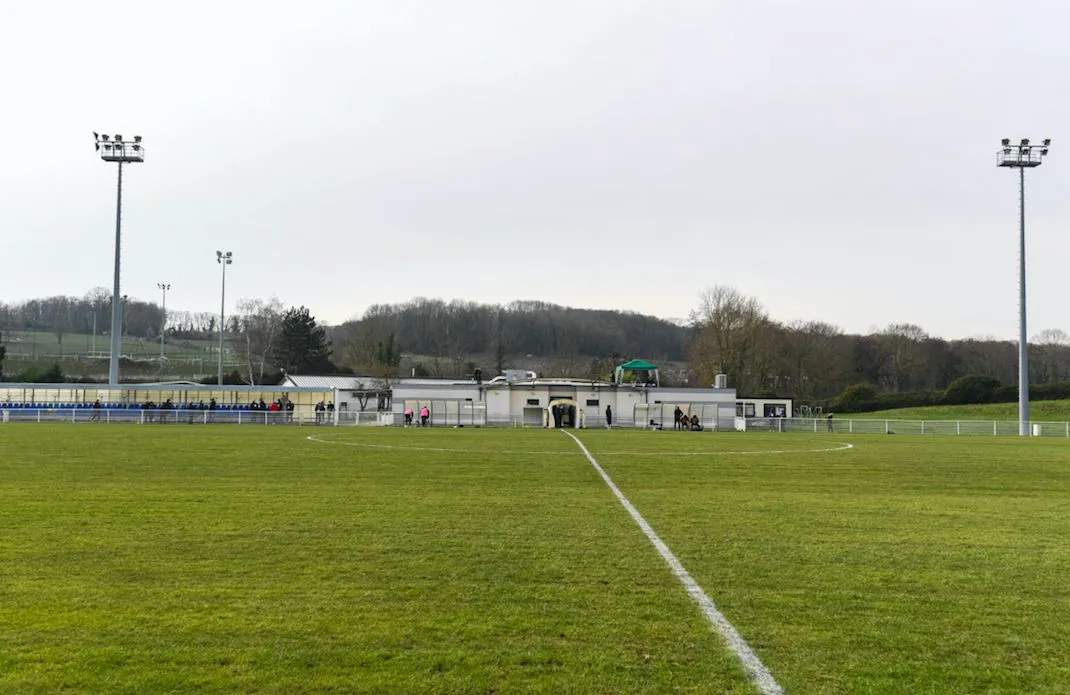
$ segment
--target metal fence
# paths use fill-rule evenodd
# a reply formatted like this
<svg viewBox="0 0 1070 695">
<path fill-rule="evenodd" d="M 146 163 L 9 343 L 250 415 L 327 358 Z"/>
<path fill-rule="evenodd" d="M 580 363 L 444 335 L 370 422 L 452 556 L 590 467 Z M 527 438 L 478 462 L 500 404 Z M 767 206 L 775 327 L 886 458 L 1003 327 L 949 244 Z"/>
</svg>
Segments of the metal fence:
<svg viewBox="0 0 1070 695">
<path fill-rule="evenodd" d="M 811 418 L 736 418 L 736 429 L 746 431 L 797 432 L 825 432 L 855 434 L 970 435 L 991 436 L 1017 436 L 1019 432 L 1019 422 L 1014 420 L 927 420 Z M 1070 422 L 1032 422 L 1029 429 L 1033 436 L 1053 436 L 1070 438 Z"/>
<path fill-rule="evenodd" d="M 251 425 L 332 425 L 332 413 L 320 412 L 313 414 L 291 411 L 244 411 L 212 410 L 180 408 L 168 409 L 104 408 L 98 410 L 90 407 L 66 408 L 21 408 L 0 410 L 0 423 L 23 422 L 125 423 L 144 424 L 228 424 Z"/>
<path fill-rule="evenodd" d="M 69 407 L 0 409 L 0 423 L 25 422 L 130 423 L 151 425 L 204 424 L 329 426 L 336 424 L 350 426 L 404 426 L 403 413 L 370 411 L 281 412 L 237 410 L 208 410 L 192 408 L 158 409 Z M 1016 420 L 924 420 L 817 418 L 736 418 L 732 424 L 725 424 L 723 412 L 717 412 L 715 405 L 706 404 L 708 409 L 695 409 L 691 414 L 699 415 L 705 429 L 762 432 L 799 432 L 808 433 L 1005 436 L 1017 436 L 1020 431 Z M 460 401 L 429 401 L 429 427 L 479 426 L 524 426 L 519 415 L 505 421 L 488 422 L 485 404 Z M 667 414 L 653 409 L 659 405 L 636 407 L 634 418 L 622 421 L 614 419 L 614 426 L 623 428 L 646 427 L 651 419 L 663 427 L 671 427 L 674 406 L 669 405 Z M 1070 438 L 1070 422 L 1032 422 L 1029 429 L 1032 436 Z M 585 428 L 598 428 L 606 426 L 602 417 L 586 419 Z M 420 426 L 419 410 L 415 410 L 412 426 Z M 713 424 L 719 414 L 718 425 Z"/>
</svg>

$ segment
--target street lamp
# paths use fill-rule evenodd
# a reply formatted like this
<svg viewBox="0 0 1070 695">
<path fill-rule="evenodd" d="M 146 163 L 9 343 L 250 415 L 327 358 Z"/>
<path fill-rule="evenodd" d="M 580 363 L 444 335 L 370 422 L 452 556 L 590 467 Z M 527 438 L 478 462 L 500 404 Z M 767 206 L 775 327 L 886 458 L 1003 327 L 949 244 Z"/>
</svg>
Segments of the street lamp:
<svg viewBox="0 0 1070 695">
<path fill-rule="evenodd" d="M 162 310 L 163 316 L 161 326 L 160 347 L 161 351 L 160 354 L 161 362 L 164 358 L 164 338 L 167 319 L 166 310 L 166 296 L 167 292 L 171 287 L 170 283 L 157 283 L 157 287 L 162 291 Z"/>
<path fill-rule="evenodd" d="M 118 171 L 115 243 L 114 275 L 112 303 L 111 351 L 109 369 L 109 384 L 116 386 L 119 382 L 119 358 L 121 350 L 121 336 L 120 273 L 121 226 L 122 190 L 123 163 L 140 163 L 144 161 L 144 149 L 141 136 L 134 136 L 132 141 L 124 140 L 121 135 L 115 135 L 114 138 L 94 132 L 95 148 L 103 161 L 118 163 Z"/>
<path fill-rule="evenodd" d="M 1040 166 L 1042 160 L 1048 153 L 1051 140 L 1045 138 L 1040 146 L 1031 145 L 1029 139 L 1022 139 L 1019 144 L 1013 146 L 1007 137 L 1001 140 L 1001 148 L 997 155 L 997 166 L 1019 169 L 1020 214 L 1019 219 L 1019 391 L 1019 436 L 1029 436 L 1029 381 L 1026 300 L 1025 215 L 1025 183 L 1024 174 L 1026 169 Z"/>
<path fill-rule="evenodd" d="M 218 385 L 223 386 L 223 356 L 225 313 L 225 283 L 226 267 L 234 262 L 232 252 L 228 251 L 221 251 L 217 250 L 217 263 L 221 264 L 222 268 L 221 312 L 220 317 L 220 330 L 218 368 Z"/>
</svg>

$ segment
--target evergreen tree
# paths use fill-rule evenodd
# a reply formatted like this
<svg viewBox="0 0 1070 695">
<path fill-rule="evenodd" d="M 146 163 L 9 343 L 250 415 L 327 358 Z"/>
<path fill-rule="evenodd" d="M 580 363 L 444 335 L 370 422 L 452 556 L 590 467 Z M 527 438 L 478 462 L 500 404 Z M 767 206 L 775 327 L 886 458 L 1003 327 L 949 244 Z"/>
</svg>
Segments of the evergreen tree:
<svg viewBox="0 0 1070 695">
<path fill-rule="evenodd" d="M 288 373 L 298 373 L 333 372 L 335 368 L 329 359 L 331 348 L 324 328 L 317 325 L 316 321 L 307 308 L 303 306 L 299 308 L 291 308 L 283 316 L 279 335 L 272 351 L 273 363 Z"/>
</svg>

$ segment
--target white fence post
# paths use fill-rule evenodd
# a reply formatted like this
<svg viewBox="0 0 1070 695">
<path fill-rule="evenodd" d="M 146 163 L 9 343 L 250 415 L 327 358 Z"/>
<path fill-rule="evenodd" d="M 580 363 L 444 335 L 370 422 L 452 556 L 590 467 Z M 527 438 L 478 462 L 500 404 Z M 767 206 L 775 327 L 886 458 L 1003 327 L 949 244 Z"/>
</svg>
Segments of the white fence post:
<svg viewBox="0 0 1070 695">
<path fill-rule="evenodd" d="M 993 421 L 993 436 L 997 436 L 997 429 L 998 421 Z"/>
<path fill-rule="evenodd" d="M 887 435 L 890 431 L 890 425 L 888 420 L 885 420 L 885 432 Z"/>
<path fill-rule="evenodd" d="M 925 433 L 925 422 L 923 419 L 921 422 L 921 434 L 924 435 Z"/>
<path fill-rule="evenodd" d="M 956 421 L 956 433 L 957 435 L 961 435 L 961 421 Z"/>
</svg>

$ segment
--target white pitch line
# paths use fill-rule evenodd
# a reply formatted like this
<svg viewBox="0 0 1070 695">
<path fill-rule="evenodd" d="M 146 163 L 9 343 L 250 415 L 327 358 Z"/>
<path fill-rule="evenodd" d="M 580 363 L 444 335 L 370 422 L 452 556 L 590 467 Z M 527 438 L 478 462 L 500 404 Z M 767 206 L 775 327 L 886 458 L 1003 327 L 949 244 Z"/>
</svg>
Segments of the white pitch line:
<svg viewBox="0 0 1070 695">
<path fill-rule="evenodd" d="M 529 451 L 441 447 L 430 447 L 378 444 L 359 442 L 352 442 L 322 439 L 316 435 L 308 435 L 306 439 L 313 442 L 365 448 L 437 452 L 480 453 L 526 455 L 571 454 L 572 451 L 543 450 Z M 767 450 L 727 451 L 653 452 L 599 452 L 604 456 L 641 456 L 664 457 L 702 456 L 785 454 L 820 453 L 842 451 L 854 448 L 852 444 L 837 442 L 835 447 L 807 449 Z"/>
<path fill-rule="evenodd" d="M 763 695 L 783 695 L 784 690 L 735 628 L 718 609 L 713 601 L 704 591 L 669 548 L 660 538 L 645 519 L 625 496 L 591 454 L 581 440 L 565 430 L 566 435 L 573 439 L 587 458 L 672 570 L 689 594 L 712 624 L 717 629 L 728 646 L 736 655 L 751 678 Z"/>
</svg>

